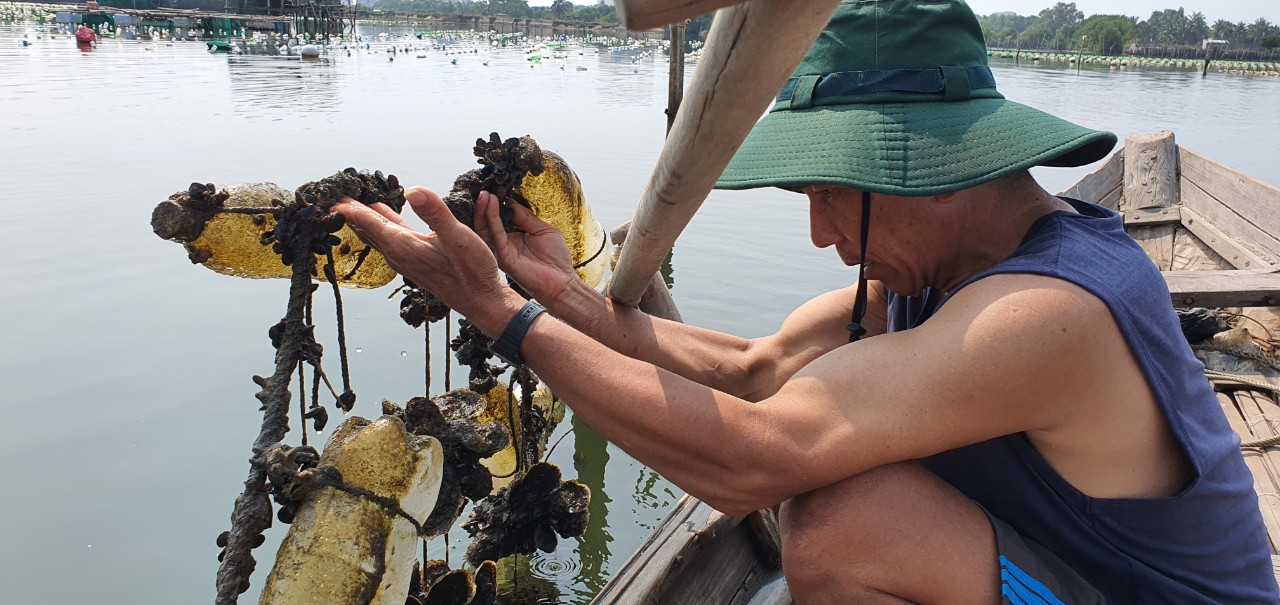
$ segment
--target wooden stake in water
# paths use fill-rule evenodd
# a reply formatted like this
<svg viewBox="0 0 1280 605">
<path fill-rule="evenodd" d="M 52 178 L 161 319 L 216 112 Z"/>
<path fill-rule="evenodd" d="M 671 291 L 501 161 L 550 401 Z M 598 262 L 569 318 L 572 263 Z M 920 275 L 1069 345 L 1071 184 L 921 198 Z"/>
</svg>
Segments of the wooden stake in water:
<svg viewBox="0 0 1280 605">
<path fill-rule="evenodd" d="M 669 93 L 668 106 L 665 111 L 667 118 L 666 132 L 670 133 L 683 98 L 685 53 L 684 47 L 686 23 L 681 21 L 669 26 L 670 38 Z"/>
</svg>

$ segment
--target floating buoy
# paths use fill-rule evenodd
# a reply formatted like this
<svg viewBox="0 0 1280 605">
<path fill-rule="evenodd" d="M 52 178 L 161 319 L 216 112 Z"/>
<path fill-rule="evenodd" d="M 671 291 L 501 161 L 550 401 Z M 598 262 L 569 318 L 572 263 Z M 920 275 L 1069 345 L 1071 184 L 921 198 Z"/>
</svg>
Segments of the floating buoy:
<svg viewBox="0 0 1280 605">
<path fill-rule="evenodd" d="M 304 58 L 318 58 L 320 55 L 320 50 L 316 45 L 308 44 L 301 47 L 299 51 L 301 56 Z"/>
</svg>

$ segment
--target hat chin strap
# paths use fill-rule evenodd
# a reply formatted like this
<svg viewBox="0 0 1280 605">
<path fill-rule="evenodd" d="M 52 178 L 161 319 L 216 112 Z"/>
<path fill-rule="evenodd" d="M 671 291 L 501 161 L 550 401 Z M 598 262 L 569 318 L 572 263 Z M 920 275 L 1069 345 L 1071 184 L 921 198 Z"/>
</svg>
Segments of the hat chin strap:
<svg viewBox="0 0 1280 605">
<path fill-rule="evenodd" d="M 850 333 L 849 343 L 857 342 L 868 331 L 861 325 L 867 310 L 867 292 L 868 284 L 866 274 L 866 267 L 867 245 L 869 230 L 871 195 L 869 191 L 863 191 L 862 197 L 861 240 L 860 268 L 855 301 L 852 313 L 851 322 L 846 326 Z"/>
</svg>

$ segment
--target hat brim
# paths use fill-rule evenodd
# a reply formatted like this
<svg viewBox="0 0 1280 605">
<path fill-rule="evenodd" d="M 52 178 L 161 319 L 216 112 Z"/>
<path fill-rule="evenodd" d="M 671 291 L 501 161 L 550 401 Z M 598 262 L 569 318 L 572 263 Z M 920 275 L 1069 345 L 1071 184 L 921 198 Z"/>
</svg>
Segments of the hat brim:
<svg viewBox="0 0 1280 605">
<path fill-rule="evenodd" d="M 941 102 L 833 105 L 772 112 L 757 123 L 715 185 L 719 189 L 743 189 L 772 186 L 795 190 L 807 185 L 826 184 L 891 195 L 924 196 L 963 190 L 1034 166 L 1082 166 L 1104 158 L 1118 142 L 1114 134 L 1085 128 L 1022 104 L 1002 99 L 973 99 L 963 102 Z"/>
</svg>

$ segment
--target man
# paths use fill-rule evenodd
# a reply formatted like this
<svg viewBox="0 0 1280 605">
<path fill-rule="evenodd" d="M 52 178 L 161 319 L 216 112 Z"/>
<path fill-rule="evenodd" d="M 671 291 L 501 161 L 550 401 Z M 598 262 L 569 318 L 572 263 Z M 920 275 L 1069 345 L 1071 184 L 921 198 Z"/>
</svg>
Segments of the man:
<svg viewBox="0 0 1280 605">
<path fill-rule="evenodd" d="M 1025 171 L 1035 165 L 1077 166 L 1103 158 L 1115 143 L 1114 135 L 1085 129 L 1002 98 L 994 87 L 976 17 L 956 0 L 863 0 L 845 2 L 720 179 L 721 188 L 780 186 L 808 195 L 814 245 L 834 247 L 845 264 L 862 266 L 858 284 L 803 304 L 772 337 L 748 340 L 653 318 L 605 299 L 576 280 L 560 234 L 516 206 L 517 234 L 502 231 L 495 197 L 481 193 L 474 232 L 454 220 L 435 193 L 413 189 L 408 200 L 434 233 L 417 234 L 386 208 L 340 206 L 352 225 L 402 273 L 469 317 L 511 359 L 527 363 L 587 424 L 694 496 L 731 515 L 780 505 L 785 575 L 798 603 L 1259 603 L 1277 601 L 1265 531 L 1238 444 L 1178 327 L 1162 279 L 1110 210 L 1049 195 Z M 541 315 L 499 279 L 498 264 L 551 312 Z"/>
</svg>

